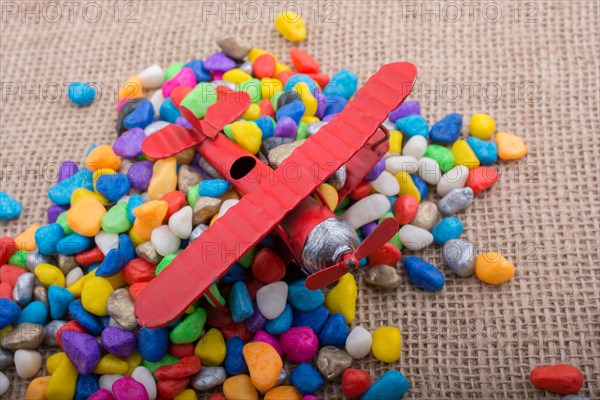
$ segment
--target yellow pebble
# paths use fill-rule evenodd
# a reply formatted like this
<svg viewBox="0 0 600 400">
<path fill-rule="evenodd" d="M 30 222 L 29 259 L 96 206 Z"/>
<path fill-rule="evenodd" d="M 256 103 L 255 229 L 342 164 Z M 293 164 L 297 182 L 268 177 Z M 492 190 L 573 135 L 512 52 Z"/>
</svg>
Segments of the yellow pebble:
<svg viewBox="0 0 600 400">
<path fill-rule="evenodd" d="M 307 33 L 304 21 L 300 16 L 293 12 L 289 11 L 285 11 L 275 19 L 275 26 L 279 33 L 286 39 L 293 42 L 300 42 L 306 39 Z"/>
<path fill-rule="evenodd" d="M 81 299 L 83 307 L 89 312 L 98 316 L 103 316 L 107 315 L 106 307 L 109 295 L 115 290 L 107 279 L 100 277 L 93 277 L 86 282 L 82 288 Z"/>
<path fill-rule="evenodd" d="M 106 214 L 106 210 L 102 203 L 97 198 L 88 196 L 80 198 L 67 212 L 66 218 L 69 226 L 73 231 L 81 235 L 89 237 L 93 237 L 100 231 L 102 218 Z"/>
<path fill-rule="evenodd" d="M 61 269 L 53 265 L 49 264 L 39 264 L 34 270 L 35 275 L 43 285 L 47 287 L 53 285 L 64 287 L 65 283 L 65 277 Z"/>
<path fill-rule="evenodd" d="M 81 295 L 82 290 L 85 283 L 91 278 L 91 274 L 89 273 L 88 273 L 75 282 L 66 288 L 72 293 L 75 298 L 79 298 Z"/>
<path fill-rule="evenodd" d="M 283 90 L 283 83 L 279 79 L 273 78 L 261 78 L 261 90 L 263 99 L 267 99 L 271 98 L 274 94 Z"/>
<path fill-rule="evenodd" d="M 86 168 L 93 172 L 99 169 L 110 169 L 116 171 L 118 171 L 121 165 L 121 160 L 115 153 L 110 145 L 99 145 L 94 148 L 87 156 L 85 162 Z"/>
<path fill-rule="evenodd" d="M 397 130 L 393 130 L 388 133 L 390 133 L 389 144 L 389 152 L 401 154 L 402 148 L 402 144 L 403 136 L 401 132 Z"/>
<path fill-rule="evenodd" d="M 454 156 L 455 160 L 455 165 L 461 165 L 465 166 L 469 169 L 473 169 L 479 166 L 480 162 L 471 148 L 465 140 L 459 139 L 452 145 L 451 151 Z"/>
<path fill-rule="evenodd" d="M 495 131 L 495 120 L 490 115 L 483 113 L 473 115 L 470 121 L 470 125 L 469 129 L 472 136 L 485 140 L 489 139 Z"/>
<path fill-rule="evenodd" d="M 339 200 L 339 196 L 337 190 L 332 186 L 326 183 L 322 183 L 317 189 L 321 194 L 324 198 L 327 204 L 331 211 L 334 211 L 337 206 Z M 319 197 L 315 195 L 315 198 L 320 201 Z"/>
<path fill-rule="evenodd" d="M 168 158 L 156 161 L 153 167 L 153 174 L 148 187 L 148 194 L 151 200 L 159 200 L 163 195 L 176 190 L 177 184 L 177 163 L 175 157 L 170 157 Z"/>
<path fill-rule="evenodd" d="M 484 282 L 489 284 L 496 285 L 504 283 L 512 279 L 515 273 L 515 266 L 499 253 L 495 252 L 488 252 L 477 256 L 475 263 L 475 272 L 477 277 Z"/>
<path fill-rule="evenodd" d="M 71 205 L 73 205 L 80 200 L 85 197 L 92 197 L 98 200 L 104 205 L 110 204 L 109 202 L 104 196 L 99 193 L 90 191 L 90 190 L 83 188 L 79 188 L 74 190 L 72 194 L 70 199 Z"/>
<path fill-rule="evenodd" d="M 25 400 L 46 400 L 46 394 L 45 394 L 47 386 L 52 376 L 45 376 L 43 377 L 39 377 L 32 380 L 27 389 L 25 396 Z"/>
<path fill-rule="evenodd" d="M 300 122 L 307 124 L 305 125 L 309 125 L 312 123 L 319 122 L 320 120 L 320 119 L 314 116 L 308 116 L 306 115 L 302 117 L 301 118 Z"/>
<path fill-rule="evenodd" d="M 143 97 L 143 93 L 142 82 L 140 78 L 135 76 L 128 79 L 119 90 L 118 98 L 121 100 L 124 98 L 128 98 L 131 99 L 136 98 Z"/>
<path fill-rule="evenodd" d="M 255 124 L 250 122 L 236 121 L 231 126 L 231 130 L 235 140 L 238 144 L 247 150 L 252 154 L 256 154 L 259 151 L 262 139 L 262 133 L 259 127 Z"/>
<path fill-rule="evenodd" d="M 192 389 L 185 389 L 185 390 L 179 393 L 174 399 L 175 400 L 196 400 L 198 399 L 196 394 L 194 390 Z"/>
<path fill-rule="evenodd" d="M 251 75 L 244 71 L 238 68 L 233 68 L 223 74 L 223 80 L 230 82 L 232 82 L 239 85 L 241 83 L 245 81 L 253 79 Z"/>
<path fill-rule="evenodd" d="M 267 392 L 264 397 L 264 400 L 301 400 L 302 396 L 294 386 L 280 386 L 272 389 Z"/>
<path fill-rule="evenodd" d="M 358 290 L 354 276 L 347 272 L 345 275 L 341 277 L 336 285 L 326 296 L 324 306 L 332 313 L 341 313 L 345 318 L 347 323 L 350 324 L 353 322 L 355 315 L 356 302 Z"/>
<path fill-rule="evenodd" d="M 304 116 L 314 116 L 317 110 L 318 105 L 318 101 L 316 99 L 313 95 L 306 82 L 301 82 L 296 84 L 292 90 L 296 92 L 300 95 L 302 101 L 305 106 L 305 111 Z"/>
<path fill-rule="evenodd" d="M 78 374 L 75 368 L 68 357 L 63 357 L 62 361 L 54 371 L 51 378 L 48 383 L 45 392 L 47 400 L 59 400 L 72 399 L 75 394 L 76 385 Z"/>
<path fill-rule="evenodd" d="M 401 337 L 399 329 L 396 327 L 388 326 L 386 327 L 381 327 L 375 330 L 372 335 L 372 351 L 374 356 L 379 360 L 383 362 L 390 363 L 396 362 L 399 359 L 401 350 Z"/>
<path fill-rule="evenodd" d="M 48 372 L 48 373 L 53 374 L 54 372 L 62 362 L 65 357 L 66 357 L 66 353 L 62 352 L 58 352 L 58 353 L 53 354 L 47 359 L 46 364 L 46 368 Z"/>
<path fill-rule="evenodd" d="M 179 165 L 189 165 L 192 161 L 195 155 L 196 150 L 193 146 L 176 154 L 175 156 L 176 160 Z"/>
<path fill-rule="evenodd" d="M 225 359 L 226 351 L 225 342 L 222 334 L 218 329 L 212 328 L 201 337 L 195 348 L 195 353 L 202 361 L 203 366 L 213 367 L 221 365 Z"/>
<path fill-rule="evenodd" d="M 4 328 L 0 330 L 0 340 L 1 340 L 9 333 L 13 330 L 13 326 L 11 325 L 9 325 Z"/>
<path fill-rule="evenodd" d="M 111 354 L 106 354 L 100 359 L 93 372 L 98 375 L 113 374 L 125 375 L 130 367 L 127 362 L 120 359 Z"/>
<path fill-rule="evenodd" d="M 259 104 L 253 103 L 251 103 L 244 113 L 241 118 L 245 120 L 252 121 L 257 120 L 260 116 L 261 110 Z"/>
<path fill-rule="evenodd" d="M 209 223 L 209 227 L 213 225 L 214 223 L 218 218 L 218 214 L 214 215 Z"/>
<path fill-rule="evenodd" d="M 498 147 L 498 156 L 503 160 L 514 160 L 519 159 L 523 157 L 527 154 L 527 148 L 525 144 L 521 138 L 513 134 L 509 133 L 497 133 L 496 136 L 496 143 Z"/>
<path fill-rule="evenodd" d="M 420 203 L 421 199 L 420 193 L 415 185 L 412 177 L 408 173 L 404 171 L 401 171 L 394 175 L 400 186 L 400 190 L 398 194 L 398 197 L 405 195 L 409 195 L 417 199 Z"/>
<path fill-rule="evenodd" d="M 257 400 L 259 399 L 257 391 L 252 382 L 249 376 L 245 374 L 233 376 L 225 380 L 223 384 L 223 391 L 225 396 L 227 400 Z"/>
<path fill-rule="evenodd" d="M 280 63 L 276 63 L 275 74 L 275 76 L 277 76 L 282 72 L 287 72 L 292 71 L 291 67 L 285 64 Z"/>
<path fill-rule="evenodd" d="M 128 365 L 128 369 L 126 374 L 124 375 L 129 376 L 130 376 L 137 367 L 140 366 L 143 360 L 141 355 L 136 351 L 133 352 L 133 353 L 124 359 L 124 360 Z"/>
<path fill-rule="evenodd" d="M 32 251 L 36 249 L 35 234 L 36 230 L 41 226 L 37 224 L 32 225 L 14 239 L 18 250 Z"/>
<path fill-rule="evenodd" d="M 132 227 L 129 232 L 129 236 L 132 241 L 133 245 L 136 247 L 141 244 L 145 242 L 147 240 L 142 239 L 138 233 Z"/>
</svg>

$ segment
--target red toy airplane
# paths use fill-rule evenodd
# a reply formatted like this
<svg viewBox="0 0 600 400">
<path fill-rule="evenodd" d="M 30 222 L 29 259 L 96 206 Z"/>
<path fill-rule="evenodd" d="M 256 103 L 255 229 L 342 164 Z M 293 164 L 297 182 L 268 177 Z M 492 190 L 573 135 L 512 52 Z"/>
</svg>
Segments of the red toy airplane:
<svg viewBox="0 0 600 400">
<path fill-rule="evenodd" d="M 166 158 L 195 145 L 201 154 L 243 197 L 196 240 L 188 245 L 159 276 L 152 280 L 136 300 L 135 313 L 141 325 L 151 328 L 163 327 L 176 319 L 194 302 L 225 274 L 227 270 L 272 230 L 286 244 L 296 262 L 309 274 L 305 286 L 314 290 L 335 281 L 347 272 L 358 268 L 359 261 L 388 241 L 398 230 L 398 223 L 393 217 L 382 220 L 375 231 L 360 244 L 353 228 L 329 209 L 322 198 L 321 204 L 310 195 L 341 166 L 347 164 L 347 179 L 340 193 L 340 200 L 355 188 L 388 148 L 387 132 L 381 125 L 389 113 L 403 102 L 412 89 L 417 73 L 414 65 L 404 62 L 384 65 L 358 92 L 342 111 L 297 149 L 275 170 L 220 133 L 225 125 L 238 119 L 251 103 L 246 92 L 235 92 L 225 87 L 218 87 L 218 102 L 208 108 L 205 119 L 200 120 L 189 110 L 182 107 L 180 111 L 193 128 L 170 125 L 148 137 L 143 143 L 143 153 L 154 159 Z"/>
</svg>

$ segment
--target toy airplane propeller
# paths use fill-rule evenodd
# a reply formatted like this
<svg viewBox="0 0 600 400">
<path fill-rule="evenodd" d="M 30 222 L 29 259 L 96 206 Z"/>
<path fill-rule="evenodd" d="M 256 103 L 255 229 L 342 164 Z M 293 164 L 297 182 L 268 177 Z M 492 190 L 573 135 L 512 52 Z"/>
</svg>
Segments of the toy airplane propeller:
<svg viewBox="0 0 600 400">
<path fill-rule="evenodd" d="M 382 125 L 389 113 L 400 105 L 411 92 L 417 73 L 416 67 L 409 62 L 386 64 L 369 79 L 342 111 L 290 155 L 275 171 L 221 133 L 225 125 L 238 119 L 251 103 L 246 92 L 235 92 L 223 86 L 217 88 L 219 101 L 208 108 L 205 118 L 200 120 L 188 109 L 181 107 L 182 116 L 192 125 L 191 129 L 170 124 L 143 141 L 142 150 L 148 156 L 155 159 L 165 158 L 196 145 L 200 153 L 243 197 L 174 259 L 171 264 L 149 283 L 136 300 L 135 313 L 141 325 L 151 328 L 164 326 L 175 320 L 194 302 L 225 274 L 229 268 L 271 231 L 279 237 L 308 276 L 306 286 L 310 289 L 316 289 L 334 282 L 347 272 L 358 268 L 360 260 L 387 242 L 399 229 L 398 223 L 393 217 L 382 220 L 375 231 L 359 244 L 355 230 L 343 219 L 337 218 L 316 189 L 344 164 L 347 169 L 347 179 L 339 192 L 340 201 L 354 189 L 388 149 L 387 132 Z M 314 191 L 321 202 L 310 196 Z"/>
</svg>

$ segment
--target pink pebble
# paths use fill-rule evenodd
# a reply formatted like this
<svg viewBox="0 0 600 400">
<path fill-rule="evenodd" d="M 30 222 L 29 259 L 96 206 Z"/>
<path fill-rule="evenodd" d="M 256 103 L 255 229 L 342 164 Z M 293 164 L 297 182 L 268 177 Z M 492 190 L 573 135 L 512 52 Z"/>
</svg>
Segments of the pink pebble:
<svg viewBox="0 0 600 400">
<path fill-rule="evenodd" d="M 304 400 L 320 400 L 319 398 L 313 395 L 306 395 L 301 399 Z"/>
<path fill-rule="evenodd" d="M 264 342 L 270 344 L 277 352 L 280 356 L 283 356 L 283 350 L 277 338 L 276 338 L 265 331 L 261 330 L 257 331 L 252 341 L 256 342 L 261 341 L 259 342 Z"/>
<path fill-rule="evenodd" d="M 212 74 L 212 80 L 222 80 L 224 75 L 224 71 L 214 71 Z"/>
<path fill-rule="evenodd" d="M 281 335 L 280 342 L 282 349 L 292 362 L 297 363 L 309 362 L 312 359 L 318 348 L 318 340 L 317 336 L 311 328 L 307 327 L 293 327 Z"/>
<path fill-rule="evenodd" d="M 119 379 L 113 383 L 112 390 L 116 400 L 149 400 L 149 397 L 144 385 L 143 385 L 132 378 L 127 376 L 126 376 Z"/>
<path fill-rule="evenodd" d="M 114 398 L 110 391 L 109 391 L 105 389 L 100 389 L 97 391 L 89 397 L 88 396 L 88 400 L 114 400 Z"/>
<path fill-rule="evenodd" d="M 162 87 L 163 97 L 168 98 L 173 90 L 177 87 L 182 86 L 190 87 L 192 88 L 196 86 L 196 78 L 194 73 L 191 68 L 184 67 L 180 70 L 176 76 L 164 83 Z"/>
</svg>

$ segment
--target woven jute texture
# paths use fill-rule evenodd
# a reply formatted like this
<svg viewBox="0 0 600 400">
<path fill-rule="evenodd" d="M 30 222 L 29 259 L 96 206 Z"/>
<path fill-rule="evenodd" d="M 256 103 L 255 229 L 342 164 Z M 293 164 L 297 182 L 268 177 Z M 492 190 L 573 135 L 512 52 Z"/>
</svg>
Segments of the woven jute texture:
<svg viewBox="0 0 600 400">
<path fill-rule="evenodd" d="M 368 369 L 375 378 L 391 367 L 405 373 L 411 385 L 408 399 L 555 399 L 560 397 L 533 388 L 527 376 L 538 365 L 568 363 L 579 367 L 586 378 L 581 394 L 600 399 L 600 345 L 599 174 L 600 32 L 599 7 L 596 1 L 464 2 L 341 1 L 242 3 L 137 0 L 67 4 L 60 2 L 2 2 L 0 61 L 2 87 L 1 130 L 2 188 L 25 205 L 20 219 L 1 225 L 2 235 L 16 235 L 31 224 L 46 222 L 47 190 L 55 180 L 59 163 L 66 159 L 80 161 L 91 144 L 110 143 L 115 139 L 115 95 L 118 84 L 154 62 L 165 67 L 176 61 L 203 58 L 217 50 L 215 38 L 232 33 L 257 47 L 271 50 L 287 63 L 292 45 L 276 34 L 271 15 L 287 8 L 304 14 L 309 32 L 308 40 L 299 46 L 317 57 L 325 73 L 331 74 L 342 67 L 357 72 L 362 83 L 384 63 L 401 60 L 413 61 L 420 73 L 412 99 L 420 100 L 423 114 L 432 123 L 453 110 L 464 115 L 466 125 L 472 113 L 485 112 L 495 116 L 498 130 L 518 133 L 530 149 L 526 158 L 514 163 L 500 163 L 501 180 L 493 189 L 477 197 L 474 205 L 460 216 L 465 226 L 465 237 L 475 242 L 479 251 L 499 250 L 517 266 L 514 280 L 495 288 L 473 278 L 459 279 L 441 264 L 439 246 L 420 253 L 445 271 L 446 284 L 442 293 L 426 293 L 409 285 L 406 278 L 398 290 L 384 292 L 365 287 L 361 280 L 355 323 L 372 330 L 385 324 L 401 327 L 403 346 L 401 360 L 389 366 L 369 357 L 353 366 Z M 80 109 L 68 103 L 65 87 L 73 80 L 94 82 L 102 95 L 94 105 Z M 3 398 L 23 399 L 27 383 L 8 369 L 12 387 Z M 340 379 L 328 384 L 321 397 L 341 398 Z"/>
</svg>

